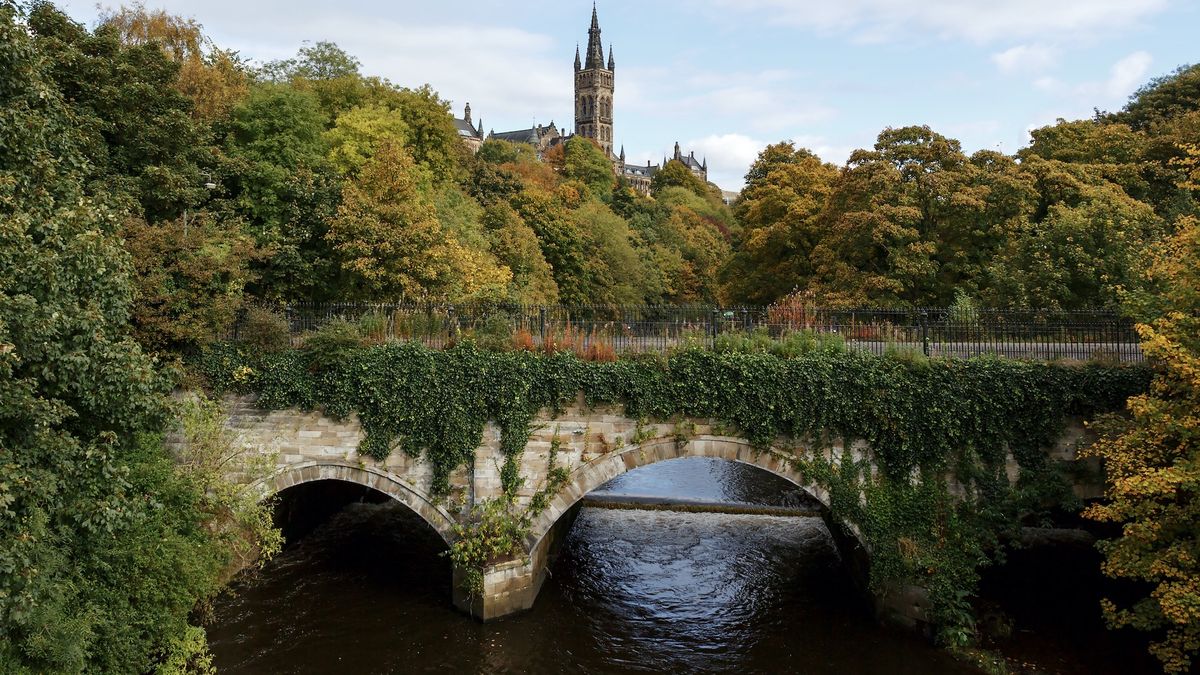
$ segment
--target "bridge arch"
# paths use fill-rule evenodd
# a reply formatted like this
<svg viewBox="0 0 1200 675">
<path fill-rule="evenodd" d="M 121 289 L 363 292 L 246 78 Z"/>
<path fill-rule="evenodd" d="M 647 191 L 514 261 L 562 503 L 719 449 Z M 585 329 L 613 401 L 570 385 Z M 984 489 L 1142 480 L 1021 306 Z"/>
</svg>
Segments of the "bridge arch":
<svg viewBox="0 0 1200 675">
<path fill-rule="evenodd" d="M 572 471 L 570 479 L 545 510 L 534 519 L 527 542 L 528 550 L 533 554 L 548 544 L 547 537 L 559 522 L 584 496 L 620 475 L 638 468 L 664 461 L 689 457 L 702 457 L 724 459 L 754 466 L 781 478 L 804 491 L 816 499 L 832 517 L 828 492 L 809 480 L 792 466 L 777 449 L 757 449 L 744 439 L 724 436 L 700 435 L 682 443 L 673 437 L 660 437 L 604 454 L 585 463 Z M 865 552 L 866 546 L 859 532 L 851 524 L 841 523 Z"/>
<path fill-rule="evenodd" d="M 385 471 L 352 463 L 335 461 L 312 461 L 281 467 L 274 473 L 256 482 L 252 486 L 264 499 L 292 487 L 323 480 L 334 480 L 356 484 L 373 489 L 405 505 L 436 531 L 448 546 L 454 540 L 453 527 L 455 521 L 452 515 L 415 487 Z"/>
</svg>

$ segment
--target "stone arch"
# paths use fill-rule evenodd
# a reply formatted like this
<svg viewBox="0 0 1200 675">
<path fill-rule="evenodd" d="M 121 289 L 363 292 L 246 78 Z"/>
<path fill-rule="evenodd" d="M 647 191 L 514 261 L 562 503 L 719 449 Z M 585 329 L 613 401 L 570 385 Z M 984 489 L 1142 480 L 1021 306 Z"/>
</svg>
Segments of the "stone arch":
<svg viewBox="0 0 1200 675">
<path fill-rule="evenodd" d="M 440 535 L 447 546 L 454 540 L 453 527 L 455 521 L 453 516 L 418 489 L 388 472 L 355 464 L 334 461 L 320 462 L 313 461 L 281 467 L 273 474 L 254 483 L 251 487 L 266 498 L 294 486 L 322 480 L 337 480 L 364 486 L 380 492 L 405 505 Z"/>
<path fill-rule="evenodd" d="M 744 439 L 720 436 L 701 435 L 680 444 L 674 437 L 661 437 L 604 454 L 576 468 L 571 474 L 571 478 L 549 505 L 534 521 L 526 543 L 530 552 L 537 550 L 546 536 L 566 513 L 585 495 L 616 477 L 634 469 L 663 461 L 688 457 L 704 457 L 724 459 L 754 466 L 769 472 L 802 489 L 819 501 L 826 510 L 830 510 L 829 492 L 810 481 L 787 462 L 777 451 L 757 449 Z M 860 534 L 852 525 L 845 524 L 859 545 L 866 549 Z"/>
</svg>

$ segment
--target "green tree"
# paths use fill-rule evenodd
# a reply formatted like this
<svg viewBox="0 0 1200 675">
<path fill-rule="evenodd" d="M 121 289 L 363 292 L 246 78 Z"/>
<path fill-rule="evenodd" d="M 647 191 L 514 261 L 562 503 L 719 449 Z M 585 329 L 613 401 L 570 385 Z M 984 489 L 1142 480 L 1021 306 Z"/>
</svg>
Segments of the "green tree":
<svg viewBox="0 0 1200 675">
<path fill-rule="evenodd" d="M 500 262 L 511 270 L 512 278 L 507 299 L 516 303 L 545 305 L 558 303 L 558 290 L 551 267 L 545 260 L 536 234 L 509 205 L 501 203 L 488 207 L 483 218 L 491 244 L 491 250 Z"/>
<path fill-rule="evenodd" d="M 195 206 L 209 196 L 203 186 L 215 163 L 207 128 L 194 119 L 191 101 L 177 87 L 181 65 L 171 59 L 157 44 L 123 45 L 117 27 L 104 24 L 91 33 L 48 3 L 33 4 L 28 22 L 40 50 L 47 56 L 50 78 L 69 106 L 80 133 L 81 150 L 91 165 L 85 180 L 98 183 L 94 188 L 122 201 L 124 206 L 140 211 L 151 222 L 179 217 L 184 209 Z"/>
<path fill-rule="evenodd" d="M 578 180 L 587 186 L 597 196 L 606 201 L 610 198 L 615 180 L 612 163 L 605 155 L 602 149 L 593 141 L 580 136 L 574 136 L 565 143 L 564 150 L 564 176 L 568 179 Z"/>
<path fill-rule="evenodd" d="M 657 196 L 664 189 L 668 187 L 678 187 L 683 188 L 701 197 L 707 194 L 707 185 L 679 160 L 671 160 L 654 175 L 651 184 L 651 194 Z"/>
<path fill-rule="evenodd" d="M 1150 245 L 1165 233 L 1164 224 L 1151 207 L 1132 198 L 1119 187 L 1082 169 L 1054 161 L 1029 160 L 1023 163 L 1023 170 L 1035 177 L 1046 211 L 1041 217 L 1028 222 L 1015 231 L 989 266 L 990 284 L 984 296 L 995 304 L 1073 309 L 1098 306 L 1117 306 L 1119 291 L 1140 285 L 1134 266 Z"/>
<path fill-rule="evenodd" d="M 1111 116 L 1117 121 L 1125 123 L 1138 130 L 1148 129 L 1172 119 L 1200 109 L 1200 64 L 1181 66 L 1170 74 L 1156 78 L 1133 93 L 1123 110 Z"/>
<path fill-rule="evenodd" d="M 129 260 L 114 233 L 119 219 L 100 199 L 85 193 L 79 171 L 88 166 L 77 146 L 82 136 L 47 71 L 55 52 L 42 54 L 14 4 L 0 0 L 0 126 L 6 130 L 0 149 L 0 403 L 0 597 L 0 661 L 7 672 L 144 672 L 186 641 L 188 614 L 198 600 L 215 591 L 230 551 L 215 542 L 205 522 L 202 490 L 177 474 L 157 435 L 167 416 L 167 383 L 127 333 L 130 302 Z"/>
<path fill-rule="evenodd" d="M 228 158 L 221 166 L 220 184 L 227 191 L 213 208 L 225 218 L 239 219 L 263 255 L 251 267 L 258 281 L 249 286 L 257 296 L 274 299 L 317 300 L 334 298 L 339 290 L 331 254 L 325 235 L 340 202 L 341 181 L 326 164 L 322 113 L 315 95 L 282 84 L 257 85 L 244 102 L 235 108 L 228 123 L 227 147 Z"/>
<path fill-rule="evenodd" d="M 329 148 L 329 158 L 334 167 L 345 174 L 353 174 L 372 157 L 380 144 L 386 142 L 404 144 L 408 135 L 408 128 L 403 118 L 397 111 L 379 105 L 371 105 L 363 107 L 356 107 L 338 117 L 333 128 L 324 134 L 325 141 Z"/>
<path fill-rule="evenodd" d="M 635 248 L 634 236 L 626 222 L 601 203 L 591 201 L 570 212 L 569 218 L 583 237 L 582 251 L 584 266 L 582 278 L 586 285 L 583 296 L 588 303 L 609 304 L 637 304 L 647 301 L 647 274 L 643 260 Z"/>
<path fill-rule="evenodd" d="M 522 219 L 537 235 L 545 260 L 550 264 L 561 302 L 565 304 L 586 304 L 590 302 L 584 234 L 575 220 L 569 217 L 568 211 L 550 195 L 538 190 L 524 190 L 513 199 L 512 205 Z"/>
</svg>

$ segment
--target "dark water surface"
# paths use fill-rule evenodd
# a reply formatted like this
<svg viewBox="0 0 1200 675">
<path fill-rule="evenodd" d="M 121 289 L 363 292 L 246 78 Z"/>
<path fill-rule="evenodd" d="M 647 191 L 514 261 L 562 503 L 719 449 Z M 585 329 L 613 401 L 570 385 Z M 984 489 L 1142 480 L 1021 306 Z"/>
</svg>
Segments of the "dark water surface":
<svg viewBox="0 0 1200 675">
<path fill-rule="evenodd" d="M 217 605 L 209 637 L 220 673 L 968 673 L 972 671 L 917 638 L 877 626 L 856 597 L 828 531 L 820 519 L 583 508 L 531 612 L 484 626 L 452 609 L 450 570 L 440 538 L 401 505 L 357 503 L 349 505 L 280 554 L 255 578 L 242 580 Z M 756 469 L 718 460 L 684 458 L 627 473 L 603 488 L 609 492 L 778 504 L 800 500 L 782 481 Z"/>
</svg>

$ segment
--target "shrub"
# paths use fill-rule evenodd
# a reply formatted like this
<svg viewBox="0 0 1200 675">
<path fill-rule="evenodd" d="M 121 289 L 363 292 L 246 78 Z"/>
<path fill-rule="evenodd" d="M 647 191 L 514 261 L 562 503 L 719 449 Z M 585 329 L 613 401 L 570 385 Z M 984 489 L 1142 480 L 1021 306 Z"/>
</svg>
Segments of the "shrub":
<svg viewBox="0 0 1200 675">
<path fill-rule="evenodd" d="M 357 327 L 360 337 L 368 344 L 379 344 L 385 342 L 388 337 L 389 316 L 385 312 L 372 311 L 365 314 L 359 318 Z"/>
<path fill-rule="evenodd" d="M 334 318 L 306 337 L 303 344 L 303 349 L 313 369 L 322 370 L 333 366 L 345 360 L 353 352 L 364 346 L 363 340 L 358 325 L 341 318 Z"/>
<path fill-rule="evenodd" d="M 247 309 L 239 331 L 239 338 L 242 343 L 256 352 L 265 353 L 274 353 L 282 351 L 291 347 L 290 331 L 287 319 L 277 312 L 265 308 L 253 306 Z"/>
</svg>

